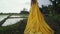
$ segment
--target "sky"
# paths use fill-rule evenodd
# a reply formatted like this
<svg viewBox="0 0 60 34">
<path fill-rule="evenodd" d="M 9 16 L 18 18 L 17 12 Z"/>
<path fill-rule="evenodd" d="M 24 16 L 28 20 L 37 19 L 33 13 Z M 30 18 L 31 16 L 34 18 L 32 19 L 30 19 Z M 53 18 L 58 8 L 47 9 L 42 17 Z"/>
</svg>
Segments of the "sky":
<svg viewBox="0 0 60 34">
<path fill-rule="evenodd" d="M 0 0 L 0 13 L 19 13 L 24 9 L 22 8 L 26 8 L 29 12 L 31 4 L 31 0 Z M 51 4 L 49 0 L 38 0 L 38 3 L 41 8 L 41 5 L 47 5 Z"/>
</svg>

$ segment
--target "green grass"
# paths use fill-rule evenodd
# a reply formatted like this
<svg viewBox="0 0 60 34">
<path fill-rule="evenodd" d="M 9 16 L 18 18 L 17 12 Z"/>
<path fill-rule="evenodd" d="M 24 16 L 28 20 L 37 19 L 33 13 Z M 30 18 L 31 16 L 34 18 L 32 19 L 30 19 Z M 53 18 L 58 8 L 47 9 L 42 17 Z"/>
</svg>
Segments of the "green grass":
<svg viewBox="0 0 60 34">
<path fill-rule="evenodd" d="M 60 15 L 54 15 L 53 18 L 58 21 L 60 21 Z"/>
<path fill-rule="evenodd" d="M 2 27 L 1 25 L 0 30 L 0 34 L 23 34 L 26 24 L 26 23 L 27 22 L 25 18 L 24 20 L 22 20 L 15 24 L 8 26 L 4 26 Z"/>
<path fill-rule="evenodd" d="M 48 16 L 45 18 L 47 23 L 55 32 L 55 34 L 60 34 L 60 15 L 56 15 L 52 16 Z"/>
<path fill-rule="evenodd" d="M 23 19 L 25 20 L 22 20 L 18 22 L 15 24 L 8 26 L 4 26 L 2 27 L 1 25 L 0 30 L 0 34 L 23 34 L 27 21 L 27 19 Z M 60 21 L 60 15 L 55 15 L 53 16 L 47 16 L 46 19 L 47 23 L 51 26 L 50 27 L 56 31 L 56 33 L 59 33 L 60 31 L 60 26 L 59 26 L 57 21 Z M 23 17 L 28 16 L 28 14 L 21 14 L 19 15 Z"/>
</svg>

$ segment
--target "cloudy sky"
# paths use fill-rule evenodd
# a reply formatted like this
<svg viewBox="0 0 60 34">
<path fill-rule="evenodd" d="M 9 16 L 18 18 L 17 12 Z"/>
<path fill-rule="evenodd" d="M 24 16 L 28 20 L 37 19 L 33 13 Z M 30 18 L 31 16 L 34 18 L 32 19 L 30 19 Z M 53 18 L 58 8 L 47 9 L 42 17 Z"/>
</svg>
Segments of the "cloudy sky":
<svg viewBox="0 0 60 34">
<path fill-rule="evenodd" d="M 31 0 L 0 0 L 0 13 L 18 13 L 22 10 L 24 9 L 22 8 L 27 8 L 25 9 L 29 10 L 31 4 Z M 50 4 L 49 0 L 38 0 L 39 5 L 41 8 L 41 5 L 46 5 Z"/>
</svg>

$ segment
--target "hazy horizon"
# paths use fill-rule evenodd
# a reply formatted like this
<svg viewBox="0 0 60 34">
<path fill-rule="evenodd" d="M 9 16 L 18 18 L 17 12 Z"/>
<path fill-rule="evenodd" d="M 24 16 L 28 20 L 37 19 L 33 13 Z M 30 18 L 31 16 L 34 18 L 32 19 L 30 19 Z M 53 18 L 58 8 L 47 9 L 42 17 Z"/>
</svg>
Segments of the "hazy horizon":
<svg viewBox="0 0 60 34">
<path fill-rule="evenodd" d="M 30 5 L 31 1 L 29 0 L 0 0 L 0 13 L 21 13 L 19 12 L 23 10 L 23 8 L 26 8 L 29 12 L 30 7 L 31 3 Z M 48 0 L 38 0 L 40 8 L 41 6 L 42 5 L 46 5 L 50 4 L 50 1 Z"/>
</svg>

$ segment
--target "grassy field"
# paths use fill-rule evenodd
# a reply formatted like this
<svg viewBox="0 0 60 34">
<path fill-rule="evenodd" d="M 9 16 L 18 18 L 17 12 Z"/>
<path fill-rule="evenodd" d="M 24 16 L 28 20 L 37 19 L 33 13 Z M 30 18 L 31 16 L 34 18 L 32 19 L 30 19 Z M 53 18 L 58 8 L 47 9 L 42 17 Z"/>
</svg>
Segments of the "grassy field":
<svg viewBox="0 0 60 34">
<path fill-rule="evenodd" d="M 21 14 L 18 16 L 26 17 L 26 19 L 20 21 L 15 24 L 8 26 L 2 26 L 4 27 L 0 26 L 0 34 L 23 34 L 27 21 L 28 16 L 27 18 L 28 15 L 23 14 L 22 16 Z M 45 19 L 47 23 L 55 32 L 55 34 L 60 34 L 60 15 L 55 15 L 53 16 L 49 16 L 45 17 Z"/>
<path fill-rule="evenodd" d="M 0 27 L 0 34 L 23 34 L 25 27 L 26 23 L 26 19 L 22 20 L 15 24 L 8 26 Z"/>
</svg>

